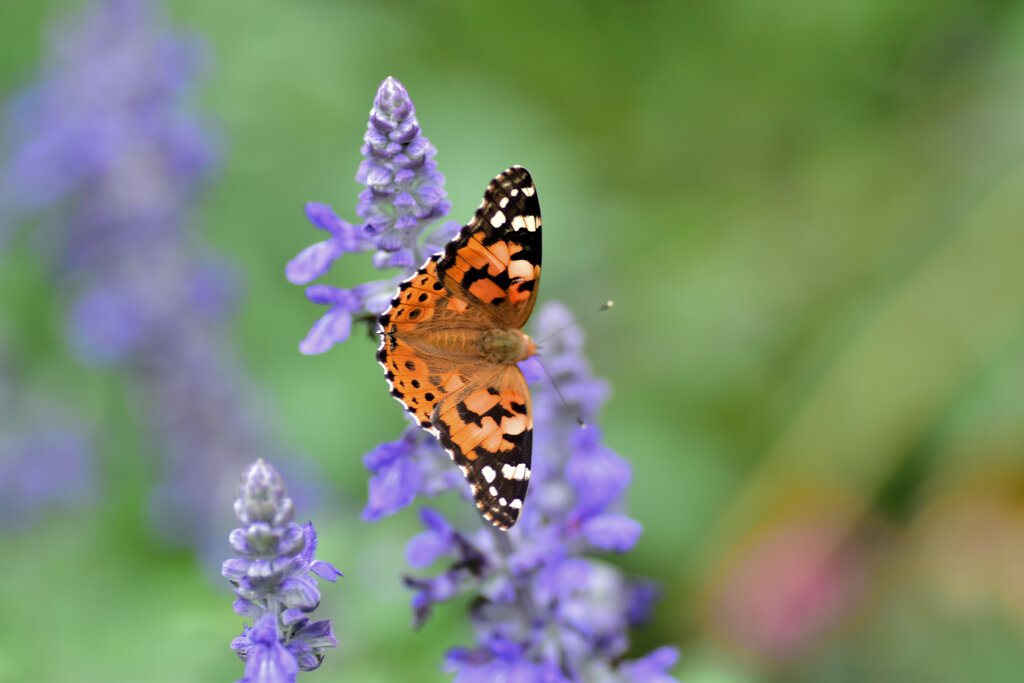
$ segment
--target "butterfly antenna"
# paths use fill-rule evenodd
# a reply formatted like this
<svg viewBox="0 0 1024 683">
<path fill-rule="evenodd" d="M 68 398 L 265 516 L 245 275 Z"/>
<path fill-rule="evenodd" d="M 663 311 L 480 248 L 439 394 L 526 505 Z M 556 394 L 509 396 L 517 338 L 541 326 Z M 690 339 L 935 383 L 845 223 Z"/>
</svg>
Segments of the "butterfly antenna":
<svg viewBox="0 0 1024 683">
<path fill-rule="evenodd" d="M 595 315 L 611 308 L 614 306 L 614 301 L 609 300 L 602 305 L 602 306 L 588 314 L 562 327 L 547 335 L 542 339 L 536 342 L 538 345 L 568 329 L 579 324 Z"/>
<path fill-rule="evenodd" d="M 574 412 L 572 408 L 564 397 L 557 383 L 544 364 L 538 355 L 537 359 L 545 375 L 549 380 L 557 395 L 563 404 L 570 413 Z M 581 428 L 586 428 L 586 423 L 578 415 L 574 414 L 574 417 L 576 421 Z"/>
</svg>

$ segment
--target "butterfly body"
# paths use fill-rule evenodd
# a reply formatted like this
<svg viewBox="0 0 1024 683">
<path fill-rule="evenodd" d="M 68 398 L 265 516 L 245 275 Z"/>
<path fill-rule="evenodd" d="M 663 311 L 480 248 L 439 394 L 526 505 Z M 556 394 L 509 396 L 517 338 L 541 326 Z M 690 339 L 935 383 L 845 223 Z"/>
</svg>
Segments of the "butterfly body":
<svg viewBox="0 0 1024 683">
<path fill-rule="evenodd" d="M 393 395 L 424 429 L 436 436 L 467 478 L 483 516 L 505 530 L 516 522 L 528 487 L 532 446 L 532 419 L 528 386 L 516 363 L 536 353 L 536 345 L 522 330 L 533 308 L 540 271 L 541 249 L 540 211 L 532 179 L 525 169 L 513 166 L 492 181 L 476 214 L 455 239 L 399 286 L 398 294 L 378 320 L 381 343 L 377 354 Z"/>
</svg>

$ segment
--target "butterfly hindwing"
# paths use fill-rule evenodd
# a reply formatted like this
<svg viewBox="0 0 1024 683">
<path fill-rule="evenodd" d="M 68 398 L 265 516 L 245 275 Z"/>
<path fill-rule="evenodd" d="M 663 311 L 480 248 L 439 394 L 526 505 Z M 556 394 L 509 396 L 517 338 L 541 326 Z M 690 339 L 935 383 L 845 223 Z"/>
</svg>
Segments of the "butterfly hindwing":
<svg viewBox="0 0 1024 683">
<path fill-rule="evenodd" d="M 516 366 L 504 366 L 491 376 L 470 385 L 457 393 L 450 394 L 438 404 L 432 421 L 440 442 L 463 472 L 472 488 L 474 500 L 484 517 L 500 528 L 506 529 L 514 525 L 522 508 L 529 480 L 532 445 L 532 420 L 529 391 L 523 374 Z"/>
<path fill-rule="evenodd" d="M 477 303 L 498 321 L 510 327 L 521 328 L 529 317 L 536 299 L 541 267 L 541 218 L 536 190 L 529 172 L 517 165 L 495 178 L 486 190 L 483 200 L 470 223 L 463 228 L 459 236 L 447 246 L 437 268 L 439 275 L 447 287 L 472 303 Z"/>
</svg>

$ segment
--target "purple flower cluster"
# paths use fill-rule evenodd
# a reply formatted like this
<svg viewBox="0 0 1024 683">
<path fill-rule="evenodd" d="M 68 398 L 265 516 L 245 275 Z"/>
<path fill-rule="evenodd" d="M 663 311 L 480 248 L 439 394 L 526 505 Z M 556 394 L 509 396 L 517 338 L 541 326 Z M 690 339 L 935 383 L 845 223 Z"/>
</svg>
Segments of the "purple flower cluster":
<svg viewBox="0 0 1024 683">
<path fill-rule="evenodd" d="M 407 546 L 407 559 L 413 567 L 424 568 L 441 561 L 442 571 L 430 577 L 406 579 L 415 592 L 413 603 L 416 624 L 425 621 L 435 604 L 463 595 L 473 595 L 470 612 L 478 644 L 473 648 L 455 648 L 448 653 L 446 664 L 460 682 L 503 680 L 584 681 L 588 680 L 662 682 L 674 680 L 665 672 L 676 662 L 673 648 L 663 648 L 637 661 L 621 660 L 628 647 L 627 629 L 646 620 L 657 594 L 649 583 L 630 579 L 614 566 L 589 556 L 596 551 L 628 552 L 642 533 L 639 523 L 621 513 L 622 499 L 632 474 L 627 462 L 602 444 L 593 422 L 608 390 L 605 383 L 592 377 L 582 352 L 583 334 L 572 327 L 552 339 L 544 349 L 545 363 L 565 398 L 564 404 L 548 381 L 537 378 L 531 385 L 536 433 L 530 495 L 517 525 L 506 533 L 487 528 L 468 533 L 458 531 L 436 511 L 427 508 L 420 511 L 425 530 Z M 572 315 L 561 304 L 550 303 L 540 311 L 536 331 L 539 339 L 572 323 Z M 576 418 L 581 418 L 589 425 L 581 429 Z"/>
<path fill-rule="evenodd" d="M 9 138 L 16 143 L 5 177 L 3 198 L 6 209 L 23 214 L 48 210 L 65 201 L 73 201 L 72 215 L 56 215 L 67 235 L 62 244 L 65 266 L 87 267 L 106 250 L 105 241 L 125 241 L 128 222 L 137 230 L 130 237 L 143 244 L 177 229 L 188 197 L 197 189 L 212 167 L 211 145 L 207 133 L 183 105 L 201 52 L 195 40 L 167 32 L 156 4 L 147 0 L 102 0 L 82 16 L 72 17 L 57 26 L 50 38 L 47 60 L 37 83 L 17 96 L 8 111 Z"/>
<path fill-rule="evenodd" d="M 531 384 L 534 419 L 534 443 L 530 494 L 517 525 L 507 533 L 479 526 L 479 516 L 467 505 L 477 531 L 461 532 L 438 511 L 426 507 L 419 512 L 425 529 L 407 544 L 407 559 L 414 568 L 442 564 L 436 575 L 408 578 L 416 624 L 422 624 L 436 604 L 468 594 L 477 645 L 450 651 L 445 662 L 457 682 L 594 680 L 669 683 L 677 652 L 664 647 L 639 660 L 622 660 L 628 647 L 627 630 L 646 619 L 658 592 L 649 583 L 630 579 L 612 565 L 589 556 L 595 552 L 627 552 L 641 536 L 640 524 L 621 513 L 622 499 L 632 474 L 627 463 L 604 445 L 593 422 L 609 391 L 606 383 L 593 377 L 582 352 L 583 333 L 572 327 L 553 339 L 543 350 L 546 366 L 566 398 L 564 404 L 531 358 L 520 365 Z M 376 249 L 374 265 L 402 268 L 397 277 L 344 290 L 315 286 L 306 291 L 311 301 L 333 305 L 303 343 L 303 352 L 320 352 L 347 338 L 354 312 L 378 313 L 385 309 L 398 283 L 457 233 L 458 224 L 445 224 L 422 241 L 422 227 L 447 213 L 441 177 L 430 159 L 435 151 L 420 133 L 407 92 L 391 77 L 382 84 L 374 104 L 358 179 L 367 185 L 356 210 L 365 223 L 352 227 L 323 205 L 307 205 L 307 216 L 334 237 L 307 249 L 289 264 L 288 279 L 301 284 L 325 272 L 342 252 Z M 363 459 L 372 474 L 364 519 L 373 521 L 412 504 L 417 497 L 455 492 L 467 499 L 468 490 L 461 475 L 432 436 L 411 425 L 398 440 L 379 445 Z M 573 323 L 567 308 L 549 303 L 536 314 L 536 339 Z M 578 417 L 590 424 L 581 429 Z"/>
<path fill-rule="evenodd" d="M 164 477 L 150 504 L 154 521 L 161 527 L 161 538 L 177 543 L 210 546 L 220 501 L 231 489 L 236 472 L 257 453 L 269 455 L 263 417 L 255 404 L 257 395 L 228 340 L 227 320 L 234 307 L 236 285 L 230 268 L 193 235 L 187 213 L 214 167 L 215 157 L 210 133 L 188 105 L 201 55 L 199 42 L 170 28 L 157 4 L 148 0 L 103 0 L 54 30 L 40 80 L 14 101 L 8 119 L 13 154 L 4 171 L 2 200 L 7 214 L 48 219 L 48 228 L 35 243 L 51 247 L 55 285 L 65 293 L 67 342 L 82 362 L 122 370 L 160 457 Z"/>
<path fill-rule="evenodd" d="M 311 622 L 307 615 L 319 605 L 320 597 L 316 577 L 334 582 L 342 575 L 330 563 L 315 559 L 316 534 L 311 522 L 301 526 L 293 522 L 294 506 L 278 473 L 261 459 L 246 468 L 240 483 L 234 505 L 235 515 L 245 525 L 232 531 L 228 539 L 237 556 L 222 563 L 222 575 L 230 581 L 237 596 L 233 610 L 252 621 L 252 626 L 244 626 L 242 635 L 232 642 L 231 646 L 246 664 L 244 682 L 281 683 L 294 681 L 298 670 L 310 671 L 320 667 L 325 648 L 338 646 L 329 620 Z"/>
<path fill-rule="evenodd" d="M 330 306 L 300 344 L 300 351 L 307 354 L 321 353 L 348 338 L 354 314 L 364 312 L 375 316 L 385 310 L 399 281 L 423 262 L 429 254 L 440 249 L 461 227 L 453 222 L 438 223 L 451 209 L 443 188 L 444 176 L 436 170 L 435 148 L 421 132 L 414 107 L 403 85 L 390 76 L 380 85 L 372 108 L 362 151 L 364 157 L 355 179 L 364 185 L 355 211 L 364 222 L 353 225 L 338 217 L 328 205 L 308 203 L 304 211 L 312 224 L 330 234 L 330 238 L 306 248 L 286 265 L 286 278 L 294 284 L 306 284 L 327 272 L 342 254 L 374 250 L 373 263 L 378 268 L 398 267 L 403 271 L 396 277 L 362 284 L 351 289 L 341 289 L 326 285 L 312 285 L 305 290 L 310 302 Z M 434 227 L 421 244 L 421 236 L 428 227 Z"/>
</svg>

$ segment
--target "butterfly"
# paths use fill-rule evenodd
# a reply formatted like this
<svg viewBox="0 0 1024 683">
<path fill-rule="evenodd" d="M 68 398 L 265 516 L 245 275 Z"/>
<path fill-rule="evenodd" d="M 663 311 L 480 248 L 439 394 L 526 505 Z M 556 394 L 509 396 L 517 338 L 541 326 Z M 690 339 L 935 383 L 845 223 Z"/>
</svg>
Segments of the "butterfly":
<svg viewBox="0 0 1024 683">
<path fill-rule="evenodd" d="M 515 165 L 492 180 L 474 217 L 442 251 L 432 256 L 410 277 L 401 284 L 389 307 L 377 320 L 381 342 L 377 352 L 392 394 L 418 422 L 419 426 L 434 435 L 460 468 L 471 487 L 474 500 L 484 518 L 505 531 L 515 524 L 522 509 L 530 476 L 533 425 L 528 385 L 516 363 L 537 353 L 535 343 L 521 330 L 534 308 L 541 267 L 541 219 L 536 189 L 528 170 Z"/>
</svg>

